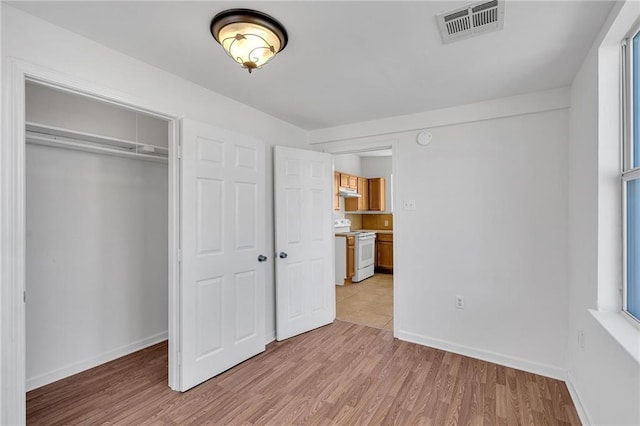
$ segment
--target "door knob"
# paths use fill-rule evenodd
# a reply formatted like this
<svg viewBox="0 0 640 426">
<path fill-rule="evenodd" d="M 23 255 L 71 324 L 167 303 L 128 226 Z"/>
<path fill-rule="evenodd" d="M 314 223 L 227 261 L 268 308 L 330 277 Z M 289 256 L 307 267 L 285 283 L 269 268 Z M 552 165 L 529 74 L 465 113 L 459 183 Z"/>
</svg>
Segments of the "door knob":
<svg viewBox="0 0 640 426">
<path fill-rule="evenodd" d="M 286 259 L 288 256 L 289 255 L 285 252 L 281 252 L 280 251 L 279 256 L 282 259 Z"/>
<path fill-rule="evenodd" d="M 261 254 L 261 255 L 258 256 L 258 261 L 261 262 L 265 262 L 267 260 L 267 256 Z"/>
</svg>

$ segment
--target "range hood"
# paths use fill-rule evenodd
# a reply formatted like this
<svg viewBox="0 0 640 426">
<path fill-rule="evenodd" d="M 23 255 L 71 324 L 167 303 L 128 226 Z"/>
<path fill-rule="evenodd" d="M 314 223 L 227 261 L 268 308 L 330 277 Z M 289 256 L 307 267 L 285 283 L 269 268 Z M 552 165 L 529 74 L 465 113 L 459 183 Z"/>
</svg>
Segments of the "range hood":
<svg viewBox="0 0 640 426">
<path fill-rule="evenodd" d="M 350 188 L 340 187 L 339 190 L 339 196 L 346 198 L 358 198 L 362 196 L 354 189 Z"/>
</svg>

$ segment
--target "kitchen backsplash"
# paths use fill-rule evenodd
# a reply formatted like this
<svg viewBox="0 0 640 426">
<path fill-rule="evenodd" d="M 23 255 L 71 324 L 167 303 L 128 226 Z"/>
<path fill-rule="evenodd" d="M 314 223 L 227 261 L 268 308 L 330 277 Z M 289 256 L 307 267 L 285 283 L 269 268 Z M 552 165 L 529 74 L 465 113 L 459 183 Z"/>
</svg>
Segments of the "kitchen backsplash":
<svg viewBox="0 0 640 426">
<path fill-rule="evenodd" d="M 363 229 L 362 222 L 362 214 L 355 214 L 345 213 L 345 218 L 350 220 L 351 222 L 351 229 L 354 230 L 359 229 Z"/>
<path fill-rule="evenodd" d="M 344 217 L 352 221 L 351 229 L 354 230 L 360 229 L 387 230 L 393 230 L 393 214 L 350 214 L 346 213 Z"/>
</svg>

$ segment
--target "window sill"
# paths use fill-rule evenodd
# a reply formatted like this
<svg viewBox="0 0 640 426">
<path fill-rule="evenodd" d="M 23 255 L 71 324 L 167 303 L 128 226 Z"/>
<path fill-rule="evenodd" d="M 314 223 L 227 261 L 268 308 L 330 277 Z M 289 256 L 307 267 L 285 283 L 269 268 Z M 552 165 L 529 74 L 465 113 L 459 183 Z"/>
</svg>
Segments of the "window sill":
<svg viewBox="0 0 640 426">
<path fill-rule="evenodd" d="M 588 310 L 595 319 L 624 349 L 640 366 L 640 326 L 632 322 L 632 318 L 626 318 L 626 314 L 619 312 L 609 312 L 592 310 Z"/>
</svg>

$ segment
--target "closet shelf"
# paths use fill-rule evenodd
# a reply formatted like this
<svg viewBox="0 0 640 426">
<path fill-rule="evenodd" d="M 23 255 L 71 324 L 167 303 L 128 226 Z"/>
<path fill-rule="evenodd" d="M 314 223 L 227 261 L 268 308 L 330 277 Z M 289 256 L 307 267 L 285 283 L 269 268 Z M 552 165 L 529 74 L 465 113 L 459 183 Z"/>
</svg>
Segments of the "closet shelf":
<svg viewBox="0 0 640 426">
<path fill-rule="evenodd" d="M 31 122 L 26 122 L 27 142 L 43 145 L 52 146 L 58 146 L 69 149 L 75 149 L 93 152 L 103 152 L 107 154 L 115 155 L 167 162 L 168 158 L 168 149 L 164 147 L 94 134 L 88 133 Z"/>
</svg>

